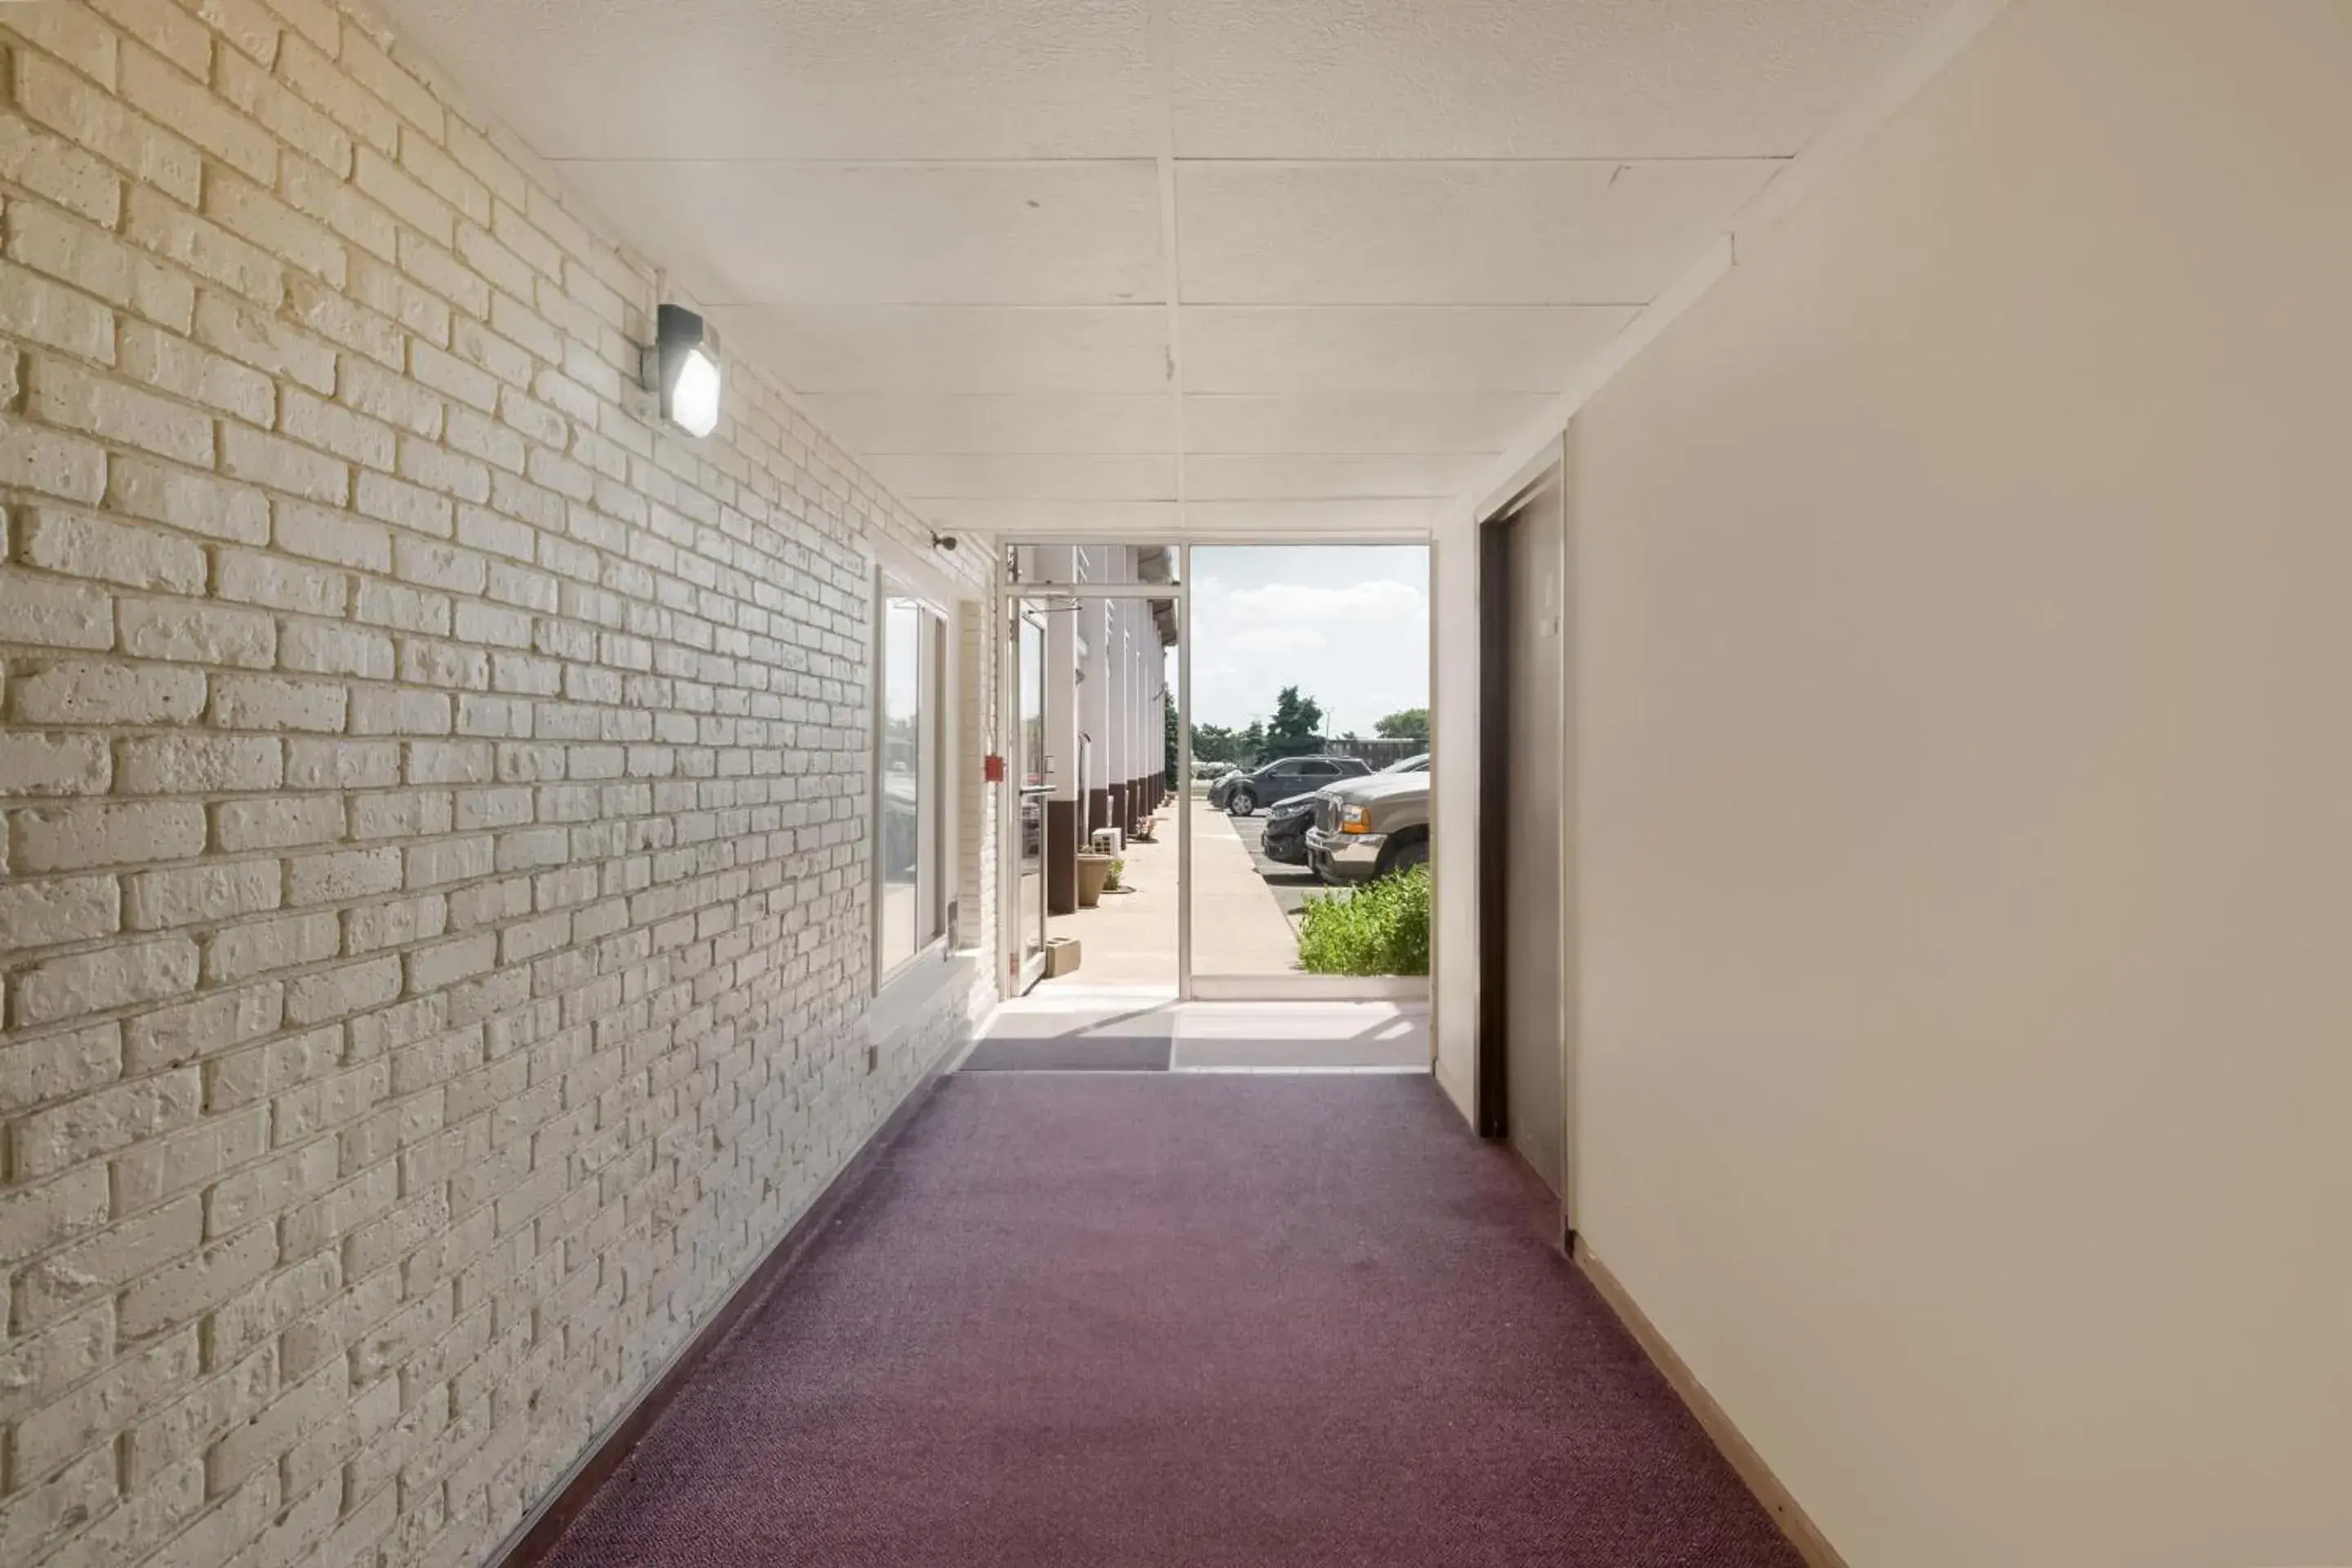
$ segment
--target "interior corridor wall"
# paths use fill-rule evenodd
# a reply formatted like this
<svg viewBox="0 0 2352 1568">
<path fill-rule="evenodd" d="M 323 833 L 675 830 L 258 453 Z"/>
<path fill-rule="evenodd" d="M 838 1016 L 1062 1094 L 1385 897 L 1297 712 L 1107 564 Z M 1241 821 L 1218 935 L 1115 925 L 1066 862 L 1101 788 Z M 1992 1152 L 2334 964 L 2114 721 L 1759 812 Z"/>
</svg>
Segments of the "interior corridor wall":
<svg viewBox="0 0 2352 1568">
<path fill-rule="evenodd" d="M 869 1012 L 873 557 L 892 543 L 965 584 L 961 774 L 991 747 L 989 551 L 932 553 L 921 525 L 746 363 L 731 363 L 719 436 L 694 443 L 665 431 L 635 379 L 656 281 L 375 22 L 315 0 L 0 5 L 0 455 L 3 877 L 1 880 L 0 1295 L 0 1555 L 12 1568 L 137 1563 L 478 1563 L 787 1226 L 993 992 L 982 965 L 942 965 L 931 995 Z M 993 805 L 963 795 L 962 934 L 992 940 Z"/>
<path fill-rule="evenodd" d="M 1736 268 L 1584 409 L 1573 432 L 1580 628 L 1583 971 L 1580 1152 L 1584 1236 L 1856 1568 L 2176 1568 L 2352 1562 L 2352 1252 L 2341 1244 L 2352 1202 L 2352 732 L 2346 699 L 2352 665 L 2352 8 L 2336 0 L 2021 0 L 1814 199 L 1773 233 L 1740 236 Z"/>
</svg>

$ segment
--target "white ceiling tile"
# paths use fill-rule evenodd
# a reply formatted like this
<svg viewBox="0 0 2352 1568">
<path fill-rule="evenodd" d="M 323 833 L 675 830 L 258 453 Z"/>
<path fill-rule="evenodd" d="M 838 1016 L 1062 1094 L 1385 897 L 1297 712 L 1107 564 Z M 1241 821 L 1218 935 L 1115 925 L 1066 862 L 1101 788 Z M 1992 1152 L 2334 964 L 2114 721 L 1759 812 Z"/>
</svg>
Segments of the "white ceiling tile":
<svg viewBox="0 0 2352 1568">
<path fill-rule="evenodd" d="M 1486 394 L 1430 395 L 1383 393 L 1315 396 L 1187 396 L 1185 416 L 1188 449 L 1197 453 L 1419 454 L 1434 451 L 1452 454 L 1498 452 L 1554 403 L 1550 395 Z"/>
<path fill-rule="evenodd" d="M 1790 154 L 1814 138 L 1947 0 L 1181 0 L 1166 14 L 1172 58 L 1152 60 L 1151 0 L 387 0 L 394 24 L 522 136 L 622 241 L 669 269 L 673 293 L 708 307 L 732 353 L 795 386 L 816 420 L 917 505 L 976 530 L 1179 530 L 1177 450 L 1194 531 L 1416 527 L 1536 421 L 1644 302 L 1675 281 Z M 1158 156 L 1173 124 L 1184 306 L 1171 342 Z"/>
<path fill-rule="evenodd" d="M 634 246 L 660 257 L 710 305 L 850 303 L 1108 304 L 1147 302 L 1165 296 L 1155 165 L 1140 162 L 929 165 L 814 165 L 747 163 L 585 163 L 567 166 L 567 174 Z"/>
<path fill-rule="evenodd" d="M 1173 9 L 1175 144 L 1180 157 L 1707 157 L 1792 155 L 1874 79 L 1948 0 L 1190 0 Z"/>
<path fill-rule="evenodd" d="M 995 500 L 1025 498 L 1077 500 L 1171 500 L 1176 499 L 1176 458 L 1171 455 L 885 455 L 867 459 L 867 467 L 891 491 L 907 500 L 961 499 Z"/>
<path fill-rule="evenodd" d="M 1456 496 L 1469 489 L 1490 459 L 1485 455 L 1406 455 L 1196 454 L 1184 459 L 1185 492 L 1189 502 L 1254 500 L 1368 500 Z"/>
<path fill-rule="evenodd" d="M 1638 312 L 1632 307 L 1242 307 L 1187 306 L 1181 314 L 1187 391 L 1269 393 L 1395 390 L 1557 391 L 1570 384 L 1580 367 L 1606 346 Z"/>
<path fill-rule="evenodd" d="M 1157 147 L 1147 0 L 1024 0 L 1011 5 L 957 0 L 892 0 L 891 4 L 780 5 L 772 0 L 598 0 L 593 8 L 538 0 L 392 0 L 393 19 L 449 68 L 486 61 L 475 79 L 542 157 L 712 159 L 751 151 L 764 158 L 820 160 L 1151 156 Z"/>
<path fill-rule="evenodd" d="M 830 434 L 860 455 L 1170 453 L 1176 451 L 1174 399 L 1167 395 L 934 395 L 887 394 L 841 394 L 805 396 L 811 416 Z"/>
<path fill-rule="evenodd" d="M 1163 305 L 1112 307 L 882 306 L 723 307 L 709 313 L 731 349 L 747 350 L 795 389 L 806 392 L 890 391 L 958 393 L 1165 392 L 1169 376 L 1168 312 Z"/>
<path fill-rule="evenodd" d="M 1367 500 L 1265 500 L 1189 502 L 1185 509 L 1185 528 L 1192 534 L 1298 533 L 1361 534 L 1421 531 L 1434 525 L 1447 503 L 1444 500 L 1392 498 Z"/>
<path fill-rule="evenodd" d="M 1173 501 L 1075 501 L 1043 500 L 936 500 L 910 504 L 937 526 L 1012 537 L 1078 534 L 1108 538 L 1132 531 L 1174 538 L 1180 531 L 1180 509 Z"/>
<path fill-rule="evenodd" d="M 1400 304 L 1620 304 L 1646 302 L 1674 280 L 1779 166 L 1769 162 L 1703 161 L 1664 163 L 1185 163 L 1178 165 L 1182 298 L 1187 303 Z"/>
</svg>

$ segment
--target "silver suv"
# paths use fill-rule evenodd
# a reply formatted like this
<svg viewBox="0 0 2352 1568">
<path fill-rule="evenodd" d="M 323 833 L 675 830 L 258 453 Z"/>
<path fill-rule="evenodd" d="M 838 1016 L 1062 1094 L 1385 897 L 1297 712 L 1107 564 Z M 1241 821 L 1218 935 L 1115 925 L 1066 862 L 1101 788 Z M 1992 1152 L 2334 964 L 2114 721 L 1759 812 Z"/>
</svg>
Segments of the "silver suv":
<svg viewBox="0 0 2352 1568">
<path fill-rule="evenodd" d="M 1307 834 L 1308 863 L 1319 879 L 1328 883 L 1362 883 L 1426 862 L 1429 857 L 1427 758 L 1423 757 L 1389 771 L 1321 790 L 1316 796 L 1314 824 Z"/>
</svg>

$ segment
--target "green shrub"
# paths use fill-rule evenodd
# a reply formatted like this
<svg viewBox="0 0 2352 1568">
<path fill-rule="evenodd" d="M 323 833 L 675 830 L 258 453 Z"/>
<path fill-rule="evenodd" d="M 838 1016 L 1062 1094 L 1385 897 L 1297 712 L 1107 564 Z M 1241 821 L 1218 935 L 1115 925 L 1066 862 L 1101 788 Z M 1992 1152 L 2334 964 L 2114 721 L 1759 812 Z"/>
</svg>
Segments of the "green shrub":
<svg viewBox="0 0 2352 1568">
<path fill-rule="evenodd" d="M 1108 891 L 1121 889 L 1125 861 L 1123 858 L 1114 857 L 1106 874 L 1103 889 Z"/>
<path fill-rule="evenodd" d="M 1310 973 L 1362 976 L 1428 974 L 1430 960 L 1431 876 L 1425 864 L 1383 879 L 1349 893 L 1308 896 L 1304 908 L 1299 946 L 1301 964 Z"/>
</svg>

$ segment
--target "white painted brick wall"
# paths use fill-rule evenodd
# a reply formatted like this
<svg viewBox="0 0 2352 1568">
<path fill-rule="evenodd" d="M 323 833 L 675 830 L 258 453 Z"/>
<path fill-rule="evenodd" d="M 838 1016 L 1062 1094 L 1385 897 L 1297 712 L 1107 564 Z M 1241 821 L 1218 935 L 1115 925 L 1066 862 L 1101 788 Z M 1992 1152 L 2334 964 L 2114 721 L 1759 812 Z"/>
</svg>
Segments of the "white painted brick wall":
<svg viewBox="0 0 2352 1568">
<path fill-rule="evenodd" d="M 768 384 L 737 364 L 720 437 L 691 444 L 657 429 L 634 381 L 652 274 L 597 237 L 504 133 L 475 117 L 373 19 L 321 0 L 45 0 L 0 10 L 0 987 L 1 1561 L 36 1565 L 480 1562 L 760 1256 L 944 1046 L 993 977 L 888 1047 L 867 1074 L 870 546 L 888 535 L 920 552 L 923 531 Z M 974 781 L 994 724 L 985 550 L 938 559 L 974 586 L 957 637 L 966 672 L 957 767 Z M 957 884 L 967 942 L 993 939 L 995 805 L 976 786 L 964 795 Z"/>
</svg>

